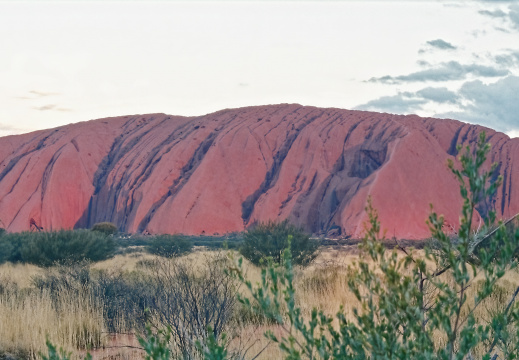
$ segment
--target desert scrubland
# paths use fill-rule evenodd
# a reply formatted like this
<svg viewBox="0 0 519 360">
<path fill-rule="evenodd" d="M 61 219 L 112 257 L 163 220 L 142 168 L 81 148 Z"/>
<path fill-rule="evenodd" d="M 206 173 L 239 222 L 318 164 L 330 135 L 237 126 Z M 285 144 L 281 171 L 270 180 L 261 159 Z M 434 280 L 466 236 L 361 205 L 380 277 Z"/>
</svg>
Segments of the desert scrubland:
<svg viewBox="0 0 519 360">
<path fill-rule="evenodd" d="M 144 311 L 149 304 L 136 305 L 139 299 L 146 298 L 144 286 L 154 286 L 165 273 L 156 272 L 160 264 L 185 263 L 192 269 L 200 271 L 211 261 L 220 261 L 222 277 L 231 251 L 210 251 L 198 249 L 187 255 L 172 259 L 162 258 L 139 251 L 113 257 L 104 261 L 88 264 L 75 264 L 44 268 L 26 264 L 3 263 L 0 267 L 0 319 L 0 348 L 3 352 L 2 356 L 9 354 L 22 358 L 38 358 L 38 352 L 46 353 L 45 338 L 73 353 L 73 358 L 81 358 L 88 349 L 96 359 L 143 359 L 145 354 L 139 347 L 136 337 L 144 333 L 144 321 L 149 321 L 157 326 L 163 325 L 158 318 L 146 317 Z M 333 316 L 343 305 L 346 314 L 351 316 L 353 308 L 361 305 L 348 287 L 347 281 L 350 267 L 362 257 L 356 245 L 342 246 L 322 248 L 314 262 L 308 267 L 295 269 L 295 285 L 298 296 L 297 303 L 303 311 L 305 318 L 309 319 L 313 307 Z M 282 335 L 283 331 L 276 325 L 235 302 L 230 310 L 228 321 L 223 328 L 230 340 L 230 349 L 250 359 L 265 348 L 258 359 L 282 358 L 282 354 L 276 344 L 272 343 L 263 335 L 266 330 Z M 484 322 L 487 311 L 505 306 L 519 284 L 519 272 L 511 271 L 498 283 L 498 290 L 480 309 L 478 316 Z M 245 260 L 244 267 L 246 275 L 253 283 L 261 281 L 261 269 Z M 238 283 L 233 283 L 237 292 L 247 295 L 246 289 Z M 106 288 L 102 293 L 93 289 L 104 281 Z M 469 288 L 468 297 L 473 297 L 476 286 Z M 423 250 L 415 250 L 418 256 L 423 256 Z"/>
</svg>

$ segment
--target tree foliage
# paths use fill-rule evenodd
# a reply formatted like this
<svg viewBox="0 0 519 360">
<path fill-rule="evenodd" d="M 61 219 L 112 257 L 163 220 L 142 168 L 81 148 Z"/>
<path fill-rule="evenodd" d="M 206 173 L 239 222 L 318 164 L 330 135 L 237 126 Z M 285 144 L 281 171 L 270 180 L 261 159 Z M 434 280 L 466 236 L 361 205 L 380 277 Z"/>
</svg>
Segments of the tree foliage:
<svg viewBox="0 0 519 360">
<path fill-rule="evenodd" d="M 161 256 L 166 257 L 173 257 L 182 255 L 191 251 L 194 244 L 186 237 L 179 235 L 172 235 L 164 234 L 154 236 L 147 247 L 147 251 L 152 254 Z"/>
<path fill-rule="evenodd" d="M 96 231 L 102 233 L 106 235 L 114 235 L 118 233 L 118 229 L 116 225 L 110 222 L 101 222 L 93 225 L 91 229 L 92 231 Z"/>
<path fill-rule="evenodd" d="M 311 262 L 317 255 L 316 251 L 319 245 L 317 241 L 310 238 L 309 234 L 305 233 L 302 229 L 291 224 L 286 220 L 280 223 L 271 221 L 259 224 L 245 233 L 244 242 L 240 250 L 241 254 L 255 264 L 259 265 L 263 259 L 272 258 L 275 263 L 281 263 L 283 250 L 289 246 L 288 240 L 291 236 L 290 248 L 293 264 L 305 265 Z"/>
</svg>

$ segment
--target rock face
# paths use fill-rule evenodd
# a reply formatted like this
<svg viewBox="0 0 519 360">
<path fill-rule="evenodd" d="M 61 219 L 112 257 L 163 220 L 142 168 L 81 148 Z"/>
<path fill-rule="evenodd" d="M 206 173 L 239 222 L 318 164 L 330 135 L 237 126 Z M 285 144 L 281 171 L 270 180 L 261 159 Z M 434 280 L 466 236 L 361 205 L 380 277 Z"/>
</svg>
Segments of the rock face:
<svg viewBox="0 0 519 360">
<path fill-rule="evenodd" d="M 453 230 L 457 228 L 461 204 L 458 184 L 445 165 L 448 158 L 455 159 L 457 143 L 472 144 L 480 131 L 485 130 L 493 146 L 489 161 L 497 162 L 504 181 L 493 201 L 499 217 L 510 217 L 519 211 L 519 140 L 488 129 L 455 121 L 335 109 L 325 109 L 285 104 L 226 110 L 200 117 L 182 117 L 157 114 L 100 119 L 27 134 L 0 138 L 0 225 L 10 231 L 28 230 L 33 225 L 47 229 L 91 227 L 95 222 L 110 221 L 126 232 L 209 234 L 240 231 L 257 221 L 287 218 L 311 232 L 361 236 L 366 218 L 364 208 L 370 195 L 388 235 L 403 238 L 423 238 L 429 234 L 425 222 L 432 202 L 437 212 L 445 215 L 447 226 Z M 482 215 L 489 209 L 487 204 L 477 208 Z"/>
</svg>

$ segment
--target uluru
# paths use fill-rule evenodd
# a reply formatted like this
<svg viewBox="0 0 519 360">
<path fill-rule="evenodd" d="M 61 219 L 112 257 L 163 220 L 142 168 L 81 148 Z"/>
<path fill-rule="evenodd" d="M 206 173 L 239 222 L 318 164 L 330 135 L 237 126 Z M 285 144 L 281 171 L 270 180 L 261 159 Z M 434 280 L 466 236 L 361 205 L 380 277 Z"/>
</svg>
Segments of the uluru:
<svg viewBox="0 0 519 360">
<path fill-rule="evenodd" d="M 154 114 L 114 117 L 67 125 L 56 128 L 0 138 L 0 226 L 9 231 L 23 231 L 35 226 L 48 230 L 90 227 L 97 222 L 110 221 L 126 233 L 149 233 L 220 234 L 244 230 L 257 222 L 286 219 L 314 234 L 334 234 L 357 237 L 362 236 L 367 198 L 371 197 L 387 235 L 399 238 L 420 239 L 429 236 L 426 220 L 432 203 L 436 212 L 444 214 L 448 230 L 456 232 L 461 204 L 458 183 L 446 165 L 448 159 L 456 160 L 457 144 L 473 145 L 481 131 L 485 131 L 492 146 L 488 162 L 496 162 L 504 182 L 490 203 L 479 204 L 477 210 L 482 218 L 493 207 L 500 219 L 510 217 L 519 212 L 519 140 L 487 128 L 451 120 L 285 104 L 223 110 L 199 117 L 188 117 Z"/>
</svg>

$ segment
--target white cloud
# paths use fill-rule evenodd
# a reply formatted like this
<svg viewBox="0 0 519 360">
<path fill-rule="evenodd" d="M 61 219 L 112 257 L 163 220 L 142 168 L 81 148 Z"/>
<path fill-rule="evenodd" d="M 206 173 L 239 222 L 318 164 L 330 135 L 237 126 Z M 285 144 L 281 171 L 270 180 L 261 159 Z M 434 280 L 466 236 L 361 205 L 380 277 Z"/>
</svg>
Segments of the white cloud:
<svg viewBox="0 0 519 360">
<path fill-rule="evenodd" d="M 519 138 L 519 129 L 517 130 L 512 130 L 507 132 L 507 135 L 511 138 Z"/>
</svg>

